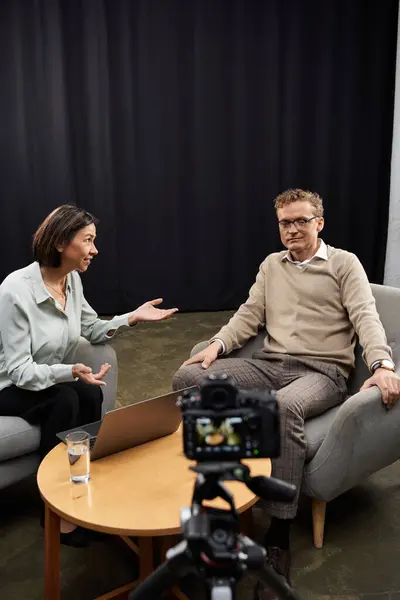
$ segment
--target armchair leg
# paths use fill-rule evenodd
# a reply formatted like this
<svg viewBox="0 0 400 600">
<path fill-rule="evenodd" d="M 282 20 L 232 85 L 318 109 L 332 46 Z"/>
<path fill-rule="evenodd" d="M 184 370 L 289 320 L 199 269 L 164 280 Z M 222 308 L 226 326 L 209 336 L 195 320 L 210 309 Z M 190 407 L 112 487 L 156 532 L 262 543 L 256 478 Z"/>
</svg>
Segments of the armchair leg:
<svg viewBox="0 0 400 600">
<path fill-rule="evenodd" d="M 323 544 L 326 509 L 326 502 L 321 500 L 316 499 L 312 499 L 312 512 L 313 530 L 313 534 L 314 546 L 317 548 L 322 548 Z"/>
</svg>

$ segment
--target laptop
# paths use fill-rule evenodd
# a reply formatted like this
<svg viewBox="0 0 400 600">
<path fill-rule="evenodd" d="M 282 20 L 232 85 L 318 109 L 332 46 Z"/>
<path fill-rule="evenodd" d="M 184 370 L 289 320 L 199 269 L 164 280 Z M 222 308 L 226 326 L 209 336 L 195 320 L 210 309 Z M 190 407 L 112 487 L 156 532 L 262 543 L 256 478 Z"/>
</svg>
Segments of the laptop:
<svg viewBox="0 0 400 600">
<path fill-rule="evenodd" d="M 176 405 L 177 399 L 185 389 L 181 389 L 164 395 L 112 410 L 106 413 L 101 421 L 95 422 L 58 433 L 57 437 L 66 444 L 66 436 L 73 431 L 86 431 L 90 436 L 90 456 L 92 461 L 131 448 L 176 432 L 182 420 L 181 410 Z"/>
</svg>

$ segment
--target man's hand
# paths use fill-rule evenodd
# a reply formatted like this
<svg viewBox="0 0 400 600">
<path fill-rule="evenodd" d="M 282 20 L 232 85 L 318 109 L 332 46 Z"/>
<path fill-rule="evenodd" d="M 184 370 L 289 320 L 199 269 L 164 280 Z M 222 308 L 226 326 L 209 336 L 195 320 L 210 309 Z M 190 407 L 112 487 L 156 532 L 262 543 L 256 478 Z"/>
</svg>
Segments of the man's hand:
<svg viewBox="0 0 400 600">
<path fill-rule="evenodd" d="M 95 385 L 101 386 L 105 386 L 107 384 L 102 380 L 106 374 L 107 374 L 111 367 L 112 366 L 108 363 L 103 364 L 97 374 L 93 374 L 91 368 L 84 365 L 79 363 L 72 366 L 72 377 L 77 378 L 85 383 Z"/>
<path fill-rule="evenodd" d="M 171 317 L 174 313 L 178 311 L 178 308 L 166 309 L 159 309 L 155 307 L 159 304 L 162 303 L 163 299 L 159 298 L 147 302 L 140 306 L 134 311 L 129 315 L 128 321 L 130 326 L 134 326 L 139 322 L 146 322 L 159 321 L 167 319 Z"/>
<path fill-rule="evenodd" d="M 198 363 L 202 363 L 202 368 L 206 369 L 215 361 L 222 348 L 220 343 L 217 341 L 213 341 L 209 346 L 192 357 L 183 363 L 183 366 L 185 366 Z"/>
<path fill-rule="evenodd" d="M 377 386 L 380 390 L 382 394 L 382 400 L 387 408 L 393 408 L 400 398 L 400 377 L 390 370 L 382 368 L 378 368 L 373 375 L 373 376 L 366 380 L 360 390 L 362 391 L 374 386 Z"/>
</svg>

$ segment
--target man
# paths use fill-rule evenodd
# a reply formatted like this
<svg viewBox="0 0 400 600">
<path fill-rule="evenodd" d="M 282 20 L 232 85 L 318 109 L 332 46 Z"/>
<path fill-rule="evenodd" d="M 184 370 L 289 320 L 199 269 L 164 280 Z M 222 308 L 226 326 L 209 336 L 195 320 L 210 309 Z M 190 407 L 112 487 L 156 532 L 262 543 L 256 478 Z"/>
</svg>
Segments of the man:
<svg viewBox="0 0 400 600">
<path fill-rule="evenodd" d="M 185 362 L 175 375 L 173 384 L 175 389 L 198 384 L 204 376 L 204 371 L 229 373 L 239 388 L 248 389 L 259 387 L 276 390 L 281 416 L 282 455 L 272 462 L 274 476 L 295 484 L 300 489 L 306 452 L 304 421 L 343 402 L 347 394 L 347 380 L 354 366 L 355 333 L 363 348 L 363 357 L 372 374 L 360 390 L 376 385 L 382 391 L 382 399 L 387 408 L 392 408 L 400 396 L 400 379 L 395 373 L 391 354 L 365 271 L 355 254 L 326 245 L 319 237 L 324 225 L 322 200 L 318 194 L 292 188 L 275 198 L 275 205 L 281 240 L 287 250 L 269 255 L 262 263 L 247 300 L 210 342 L 207 348 Z M 295 501 L 289 504 L 269 503 L 268 508 L 272 518 L 265 540 L 269 564 L 290 582 L 290 558 L 289 537 L 290 525 L 297 512 L 298 493 Z M 221 362 L 217 358 L 241 347 L 260 329 L 266 327 L 267 333 L 262 351 L 255 353 L 251 359 L 226 358 Z M 264 600 L 276 597 L 268 590 L 263 590 L 258 597 Z"/>
</svg>

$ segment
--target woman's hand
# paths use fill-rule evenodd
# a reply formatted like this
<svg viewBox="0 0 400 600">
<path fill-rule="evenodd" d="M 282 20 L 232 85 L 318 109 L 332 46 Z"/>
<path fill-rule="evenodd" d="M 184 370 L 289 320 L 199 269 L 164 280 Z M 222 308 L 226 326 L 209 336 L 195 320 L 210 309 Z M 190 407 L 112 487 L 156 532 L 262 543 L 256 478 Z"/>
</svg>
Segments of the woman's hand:
<svg viewBox="0 0 400 600">
<path fill-rule="evenodd" d="M 159 298 L 154 300 L 149 301 L 140 306 L 134 311 L 129 315 L 128 321 L 130 326 L 134 326 L 139 322 L 148 322 L 159 321 L 167 319 L 171 317 L 174 313 L 178 311 L 178 308 L 166 309 L 159 309 L 155 307 L 159 304 L 162 303 L 163 299 Z"/>
<path fill-rule="evenodd" d="M 94 374 L 92 373 L 92 369 L 80 363 L 76 363 L 72 368 L 72 375 L 75 379 L 77 378 L 85 383 L 95 385 L 104 386 L 107 384 L 102 380 L 106 374 L 107 374 L 111 367 L 110 363 L 106 363 L 102 365 L 98 373 Z"/>
</svg>

